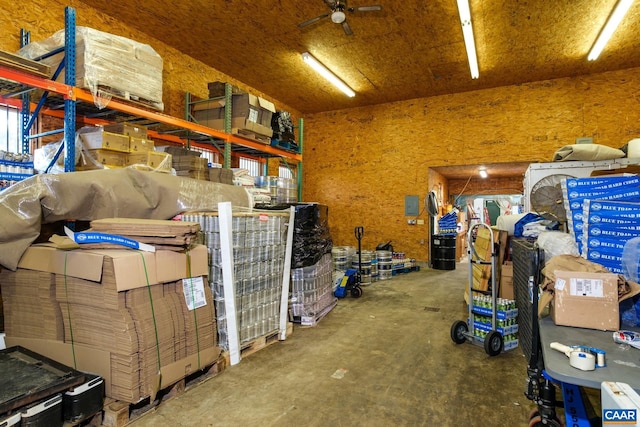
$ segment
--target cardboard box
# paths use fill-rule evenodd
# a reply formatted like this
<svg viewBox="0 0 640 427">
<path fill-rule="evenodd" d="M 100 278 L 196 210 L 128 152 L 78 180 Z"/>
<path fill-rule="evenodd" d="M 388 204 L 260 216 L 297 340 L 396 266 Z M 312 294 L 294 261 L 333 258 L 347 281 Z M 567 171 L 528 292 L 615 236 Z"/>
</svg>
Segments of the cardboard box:
<svg viewBox="0 0 640 427">
<path fill-rule="evenodd" d="M 119 134 L 128 136 L 134 138 L 143 139 L 147 138 L 147 127 L 125 122 L 109 124 L 103 126 L 104 131 Z"/>
<path fill-rule="evenodd" d="M 232 119 L 231 128 L 236 128 L 250 131 L 260 135 L 271 137 L 273 133 L 271 126 L 271 119 L 273 114 L 276 110 L 274 104 L 263 98 L 247 93 L 232 95 Z M 215 129 L 224 130 L 224 115 L 225 99 L 220 99 L 196 104 L 194 107 L 194 117 L 198 123 Z"/>
<path fill-rule="evenodd" d="M 104 250 L 83 250 L 63 251 L 46 244 L 30 246 L 19 261 L 18 267 L 33 270 L 66 275 L 95 282 L 101 282 L 105 258 L 111 259 L 113 266 L 114 279 L 117 291 L 122 291 L 159 283 L 174 281 L 188 276 L 187 255 L 183 253 L 172 251 L 156 251 L 155 253 L 122 249 Z M 208 275 L 207 247 L 203 245 L 198 245 L 189 251 L 189 257 L 191 261 L 190 272 L 193 277 Z"/>
<path fill-rule="evenodd" d="M 168 153 L 156 151 L 146 151 L 148 152 L 132 153 L 128 155 L 126 164 L 129 165 L 143 164 L 153 169 L 158 172 L 163 172 L 170 173 L 172 166 L 172 156 Z"/>
<path fill-rule="evenodd" d="M 209 94 L 209 98 L 225 97 L 225 90 L 226 82 L 216 81 L 214 82 L 209 82 L 208 84 Z M 243 93 L 243 91 L 237 87 L 232 85 L 231 88 L 233 94 L 239 93 Z"/>
<path fill-rule="evenodd" d="M 499 297 L 502 298 L 513 300 L 515 299 L 514 293 L 513 282 L 513 263 L 509 262 L 502 265 L 501 271 L 500 286 L 500 292 Z"/>
<path fill-rule="evenodd" d="M 552 317 L 555 324 L 593 329 L 614 331 L 619 329 L 620 321 L 618 294 L 618 275 L 610 273 L 591 273 L 571 271 L 555 271 L 556 280 L 554 287 L 554 301 L 552 309 Z"/>
<path fill-rule="evenodd" d="M 91 150 L 97 150 L 101 149 L 121 152 L 125 153 L 129 152 L 129 137 L 125 135 L 103 131 L 101 127 L 96 127 L 94 132 L 79 133 L 86 149 Z"/>
<path fill-rule="evenodd" d="M 132 153 L 143 152 L 154 151 L 154 141 L 143 138 L 135 137 L 131 136 L 130 138 L 129 151 Z"/>
<path fill-rule="evenodd" d="M 127 154 L 125 153 L 108 150 L 99 149 L 95 150 L 88 150 L 85 157 L 81 156 L 80 159 L 79 165 L 86 169 L 94 169 L 120 167 L 124 167 L 126 164 Z"/>
</svg>

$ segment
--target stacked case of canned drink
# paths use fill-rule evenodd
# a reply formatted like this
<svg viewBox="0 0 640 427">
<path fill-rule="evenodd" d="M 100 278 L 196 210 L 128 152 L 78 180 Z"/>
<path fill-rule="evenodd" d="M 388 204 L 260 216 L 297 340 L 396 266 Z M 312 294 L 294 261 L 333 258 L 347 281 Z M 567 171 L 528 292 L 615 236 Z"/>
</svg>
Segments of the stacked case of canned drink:
<svg viewBox="0 0 640 427">
<path fill-rule="evenodd" d="M 496 309 L 496 330 L 502 335 L 504 344 L 504 351 L 510 350 L 518 346 L 518 330 L 517 317 L 518 311 L 514 300 L 500 298 L 496 299 L 495 308 L 491 296 L 479 295 L 474 295 L 473 300 L 473 317 L 474 335 L 482 340 L 492 331 L 492 318 L 493 310 Z"/>
<path fill-rule="evenodd" d="M 284 212 L 254 213 L 233 213 L 232 222 L 233 258 L 235 295 L 225 295 L 223 281 L 219 218 L 217 213 L 192 213 L 182 215 L 183 220 L 199 222 L 204 235 L 204 244 L 208 247 L 210 271 L 209 279 L 214 298 L 220 348 L 228 349 L 227 317 L 225 311 L 225 298 L 235 298 L 236 315 L 241 345 L 257 338 L 278 331 L 279 324 L 286 242 L 286 229 L 289 219 L 289 211 Z"/>
<path fill-rule="evenodd" d="M 291 288 L 290 313 L 293 321 L 304 325 L 313 326 L 336 305 L 337 299 L 333 293 L 333 279 L 332 254 L 325 254 L 317 264 L 313 266 L 291 269 Z"/>
</svg>

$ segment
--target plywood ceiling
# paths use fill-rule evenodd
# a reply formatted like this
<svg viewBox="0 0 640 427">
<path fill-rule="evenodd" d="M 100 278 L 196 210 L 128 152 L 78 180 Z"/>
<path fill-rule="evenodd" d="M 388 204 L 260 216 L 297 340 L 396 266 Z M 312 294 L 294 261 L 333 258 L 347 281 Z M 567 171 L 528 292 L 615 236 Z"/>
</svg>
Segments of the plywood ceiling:
<svg viewBox="0 0 640 427">
<path fill-rule="evenodd" d="M 329 11 L 324 0 L 196 0 L 178 2 L 165 0 L 124 1 L 82 0 L 85 4 L 104 12 L 304 113 L 310 113 L 363 106 L 627 68 L 640 67 L 640 39 L 635 31 L 640 23 L 640 2 L 635 2 L 599 60 L 590 63 L 585 57 L 617 0 L 470 0 L 473 24 L 479 60 L 480 78 L 475 81 L 470 78 L 460 24 L 455 0 L 349 0 L 349 6 L 382 5 L 384 11 L 348 14 L 348 21 L 354 34 L 347 37 L 340 26 L 327 19 L 303 29 L 296 24 Z M 320 78 L 302 62 L 300 53 L 309 51 L 336 73 L 357 92 L 355 98 L 348 98 Z"/>
</svg>

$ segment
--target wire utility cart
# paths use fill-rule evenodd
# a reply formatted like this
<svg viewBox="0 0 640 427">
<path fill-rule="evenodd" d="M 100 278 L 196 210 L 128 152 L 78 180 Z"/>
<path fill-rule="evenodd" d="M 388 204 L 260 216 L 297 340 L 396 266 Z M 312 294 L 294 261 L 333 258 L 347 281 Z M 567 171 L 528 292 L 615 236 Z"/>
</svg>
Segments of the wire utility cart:
<svg viewBox="0 0 640 427">
<path fill-rule="evenodd" d="M 469 228 L 468 235 L 468 247 L 467 252 L 469 264 L 469 277 L 468 290 L 469 300 L 467 321 L 459 320 L 453 323 L 451 329 L 451 338 L 457 344 L 468 342 L 484 347 L 486 353 L 490 356 L 495 356 L 506 350 L 514 348 L 518 341 L 510 341 L 505 347 L 505 336 L 510 336 L 518 330 L 515 321 L 517 310 L 514 303 L 498 299 L 498 288 L 496 284 L 497 271 L 496 266 L 497 251 L 492 230 L 489 226 L 483 223 L 478 223 Z M 474 265 L 490 266 L 490 289 L 484 289 L 474 286 L 474 282 L 480 282 L 479 278 L 474 276 Z M 480 255 L 476 249 L 477 239 L 473 239 L 478 233 L 479 229 L 485 227 L 489 232 L 487 252 L 491 253 L 489 257 Z M 498 327 L 498 320 L 502 322 Z"/>
</svg>

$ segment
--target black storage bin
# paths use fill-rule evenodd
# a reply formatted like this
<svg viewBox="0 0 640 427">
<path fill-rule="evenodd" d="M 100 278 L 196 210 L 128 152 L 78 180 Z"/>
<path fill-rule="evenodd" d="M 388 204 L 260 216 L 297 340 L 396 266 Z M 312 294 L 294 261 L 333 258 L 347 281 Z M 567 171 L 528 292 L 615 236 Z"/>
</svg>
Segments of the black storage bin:
<svg viewBox="0 0 640 427">
<path fill-rule="evenodd" d="M 456 235 L 432 235 L 431 254 L 432 268 L 440 270 L 454 270 L 456 265 Z"/>
<path fill-rule="evenodd" d="M 63 425 L 62 412 L 62 395 L 58 394 L 54 396 L 38 403 L 27 406 L 21 410 L 22 423 L 21 424 L 22 427 L 57 427 Z"/>
<path fill-rule="evenodd" d="M 88 381 L 63 394 L 62 409 L 63 407 L 63 419 L 72 423 L 87 419 L 102 410 L 104 393 L 104 381 L 102 377 L 91 374 L 85 374 Z"/>
</svg>

